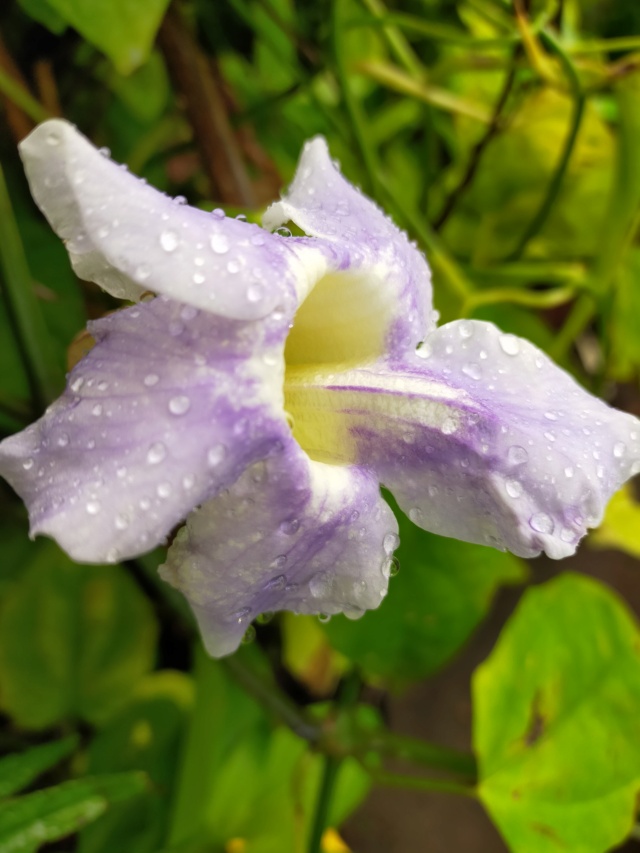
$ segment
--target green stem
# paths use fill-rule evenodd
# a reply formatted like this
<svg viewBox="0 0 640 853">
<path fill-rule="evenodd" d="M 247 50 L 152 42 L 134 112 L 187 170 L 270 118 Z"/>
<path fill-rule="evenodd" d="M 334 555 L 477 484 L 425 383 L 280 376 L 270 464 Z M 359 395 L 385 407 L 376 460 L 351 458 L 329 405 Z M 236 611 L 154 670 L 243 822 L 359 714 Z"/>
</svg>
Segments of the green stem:
<svg viewBox="0 0 640 853">
<path fill-rule="evenodd" d="M 321 853 L 321 844 L 323 835 L 328 823 L 329 812 L 339 770 L 342 762 L 341 758 L 329 755 L 324 757 L 324 762 L 321 780 L 310 837 L 308 849 L 309 853 Z"/>
<path fill-rule="evenodd" d="M 507 303 L 542 309 L 555 307 L 571 301 L 575 296 L 575 290 L 569 287 L 537 291 L 524 289 L 502 288 L 489 290 L 477 291 L 467 298 L 462 309 L 462 314 L 467 317 L 475 310 L 484 305 Z"/>
<path fill-rule="evenodd" d="M 333 59 L 336 75 L 343 97 L 347 113 L 351 123 L 353 135 L 363 161 L 370 191 L 375 198 L 379 198 L 379 177 L 380 171 L 375 152 L 369 143 L 369 138 L 365 130 L 365 121 L 361 106 L 352 91 L 344 60 L 346 53 L 343 47 L 344 24 L 344 0 L 333 0 L 331 20 L 331 36 Z"/>
<path fill-rule="evenodd" d="M 49 334 L 35 293 L 23 246 L 3 173 L 0 166 L 0 269 L 3 275 L 5 296 L 8 309 L 15 325 L 17 338 L 24 358 L 36 406 L 40 411 L 56 396 L 60 388 L 61 378 L 52 358 Z"/>
<path fill-rule="evenodd" d="M 575 145 L 581 125 L 586 104 L 586 97 L 582 91 L 579 78 L 571 60 L 555 39 L 547 31 L 541 31 L 540 40 L 545 46 L 557 55 L 562 65 L 574 98 L 574 103 L 569 130 L 560 158 L 548 186 L 547 191 L 536 213 L 525 231 L 516 247 L 506 260 L 511 261 L 517 260 L 524 252 L 528 244 L 539 232 L 545 224 L 561 188 Z"/>
<path fill-rule="evenodd" d="M 477 796 L 475 789 L 462 785 L 444 780 L 398 774 L 381 771 L 372 773 L 372 781 L 376 784 L 381 786 L 408 789 L 429 792 L 445 793 L 474 798 Z"/>
<path fill-rule="evenodd" d="M 286 725 L 298 736 L 313 743 L 317 742 L 321 735 L 320 728 L 308 719 L 293 702 L 288 699 L 276 686 L 269 683 L 251 667 L 241 660 L 241 649 L 232 656 L 223 660 L 222 664 L 238 684 L 257 701 L 264 708 Z"/>
<path fill-rule="evenodd" d="M 596 304 L 593 295 L 584 293 L 576 302 L 564 325 L 555 338 L 549 352 L 550 356 L 555 360 L 562 360 L 565 356 L 575 341 L 582 333 L 596 313 Z"/>
<path fill-rule="evenodd" d="M 422 740 L 384 731 L 373 736 L 366 746 L 367 750 L 375 751 L 384 757 L 408 761 L 426 766 L 431 769 L 444 770 L 471 778 L 475 778 L 477 770 L 475 760 L 471 754 L 441 747 Z"/>
<path fill-rule="evenodd" d="M 392 22 L 388 22 L 388 13 L 381 0 L 362 0 L 363 4 L 371 14 L 377 23 L 382 24 L 382 32 L 389 46 L 391 52 L 399 63 L 411 74 L 418 76 L 422 76 L 426 70 L 418 58 L 404 35 L 394 26 Z"/>
<path fill-rule="evenodd" d="M 18 82 L 11 77 L 4 69 L 0 68 L 0 92 L 10 100 L 17 106 L 30 118 L 37 123 L 44 121 L 52 117 L 50 113 Z"/>
</svg>

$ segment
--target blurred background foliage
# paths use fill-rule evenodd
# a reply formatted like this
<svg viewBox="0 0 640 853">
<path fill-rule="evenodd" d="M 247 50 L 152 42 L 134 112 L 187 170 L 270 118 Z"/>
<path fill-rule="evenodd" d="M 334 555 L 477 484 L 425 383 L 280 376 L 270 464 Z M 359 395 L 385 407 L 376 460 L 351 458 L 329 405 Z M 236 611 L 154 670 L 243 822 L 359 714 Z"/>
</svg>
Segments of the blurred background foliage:
<svg viewBox="0 0 640 853">
<path fill-rule="evenodd" d="M 362 804 L 372 787 L 399 788 L 480 801 L 500 833 L 488 846 L 472 832 L 465 850 L 525 853 L 599 853 L 622 843 L 637 850 L 636 799 L 640 786 L 640 633 L 628 605 L 608 586 L 573 572 L 556 578 L 507 554 L 428 535 L 401 517 L 400 571 L 381 607 L 356 623 L 280 614 L 249 632 L 246 645 L 229 661 L 213 662 L 203 654 L 184 601 L 156 578 L 159 552 L 117 567 L 76 566 L 49 541 L 29 542 L 24 509 L 4 482 L 0 492 L 0 852 L 27 853 L 40 849 L 102 853 L 340 853 L 350 850 L 410 852 L 370 835 L 366 847 L 358 848 L 359 827 L 376 816 Z M 84 321 L 117 307 L 97 287 L 74 278 L 64 249 L 31 202 L 15 144 L 45 117 L 63 114 L 109 154 L 159 188 L 208 209 L 218 206 L 256 219 L 291 176 L 304 140 L 323 133 L 347 176 L 377 200 L 426 252 L 434 271 L 436 305 L 444 322 L 462 316 L 488 319 L 544 348 L 590 390 L 637 414 L 640 359 L 640 4 L 618 0 L 340 0 L 65 0 L 6 0 L 0 13 L 0 431 L 5 436 L 26 425 L 61 389 L 66 367 L 82 354 Z M 392 703 L 442 671 L 465 646 L 503 587 L 517 605 L 487 659 L 476 670 L 461 745 L 408 737 L 393 727 Z M 614 497 L 603 526 L 583 546 L 600 568 L 612 565 L 611 548 L 640 557 L 640 508 L 632 485 Z M 450 807 L 450 837 L 418 849 L 456 850 L 456 809 Z"/>
</svg>

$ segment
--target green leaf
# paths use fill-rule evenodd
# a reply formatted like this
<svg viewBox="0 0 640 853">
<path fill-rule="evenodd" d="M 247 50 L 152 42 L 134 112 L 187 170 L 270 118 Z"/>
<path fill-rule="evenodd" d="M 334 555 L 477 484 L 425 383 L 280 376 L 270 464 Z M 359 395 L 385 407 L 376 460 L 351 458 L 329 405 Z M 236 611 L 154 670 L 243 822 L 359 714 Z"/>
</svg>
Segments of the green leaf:
<svg viewBox="0 0 640 853">
<path fill-rule="evenodd" d="M 137 769 L 147 773 L 154 786 L 144 796 L 132 801 L 118 804 L 81 832 L 77 847 L 78 853 L 103 853 L 109 851 L 125 850 L 129 853 L 156 853 L 163 845 L 170 813 L 185 720 L 193 702 L 193 684 L 188 675 L 175 671 L 165 670 L 148 676 L 141 682 L 130 704 L 95 737 L 89 748 L 87 770 L 90 774 Z"/>
<path fill-rule="evenodd" d="M 632 487 L 626 485 L 613 496 L 607 507 L 602 525 L 590 534 L 588 542 L 592 547 L 607 548 L 615 548 L 640 559 L 640 539 L 637 532 L 640 527 L 640 506 L 634 497 Z"/>
<path fill-rule="evenodd" d="M 514 853 L 602 853 L 621 842 L 631 830 L 640 782 L 640 740 L 636 733 L 640 700 L 640 636 L 637 624 L 617 596 L 595 580 L 567 573 L 544 585 L 530 589 L 507 624 L 492 654 L 476 671 L 473 682 L 474 718 L 474 741 L 479 763 L 479 796 Z"/>
<path fill-rule="evenodd" d="M 145 775 L 137 773 L 125 773 L 72 781 L 0 804 L 0 849 L 4 853 L 32 853 L 45 843 L 59 839 L 71 834 L 88 822 L 93 820 L 105 811 L 110 804 L 134 797 L 145 790 L 147 784 Z"/>
<path fill-rule="evenodd" d="M 22 726 L 37 729 L 53 725 L 71 717 L 78 717 L 95 724 L 101 724 L 125 704 L 138 681 L 153 665 L 157 630 L 151 607 L 134 582 L 120 566 L 88 567 L 74 564 L 51 542 L 43 540 L 34 545 L 22 577 L 10 587 L 0 610 L 0 706 Z"/>
<path fill-rule="evenodd" d="M 609 338 L 611 349 L 611 372 L 614 378 L 621 381 L 627 381 L 633 379 L 640 369 L 640 337 L 637 330 L 637 318 L 640 314 L 640 250 L 632 248 L 627 253 L 620 266 L 614 292 L 614 302 L 610 317 Z"/>
<path fill-rule="evenodd" d="M 121 73 L 126 74 L 141 66 L 148 58 L 158 29 L 168 5 L 169 0 L 100 0 L 46 0 L 46 3 L 38 3 L 38 7 L 48 5 L 64 22 L 73 27 L 90 43 L 106 54 Z M 41 14 L 40 20 L 45 20 Z"/>
<path fill-rule="evenodd" d="M 78 744 L 78 737 L 70 736 L 60 740 L 34 747 L 18 754 L 12 754 L 0 759 L 0 797 L 6 797 L 26 787 L 44 772 L 56 765 L 59 761 L 73 753 Z"/>
<path fill-rule="evenodd" d="M 244 853 L 275 853 L 306 848 L 305 842 L 320 782 L 321 757 L 311 752 L 306 742 L 284 727 L 273 727 L 261 707 L 240 688 L 219 662 L 211 660 L 199 651 L 196 666 L 198 692 L 179 782 L 171 833 L 166 843 L 169 848 L 205 839 L 212 849 L 224 849 L 231 839 L 244 839 Z M 340 767 L 330 819 L 335 826 L 362 800 L 369 787 L 368 776 L 354 759 L 346 759 Z M 245 657 L 254 658 L 255 649 L 244 649 Z"/>
<path fill-rule="evenodd" d="M 397 685 L 424 677 L 438 669 L 458 650 L 485 615 L 499 585 L 523 582 L 525 575 L 524 565 L 513 556 L 488 548 L 455 541 L 422 531 L 402 515 L 399 519 L 401 544 L 397 554 L 402 569 L 390 582 L 389 592 L 378 610 L 368 612 L 356 623 L 341 616 L 335 617 L 324 627 L 333 646 L 372 675 L 380 676 Z"/>
</svg>

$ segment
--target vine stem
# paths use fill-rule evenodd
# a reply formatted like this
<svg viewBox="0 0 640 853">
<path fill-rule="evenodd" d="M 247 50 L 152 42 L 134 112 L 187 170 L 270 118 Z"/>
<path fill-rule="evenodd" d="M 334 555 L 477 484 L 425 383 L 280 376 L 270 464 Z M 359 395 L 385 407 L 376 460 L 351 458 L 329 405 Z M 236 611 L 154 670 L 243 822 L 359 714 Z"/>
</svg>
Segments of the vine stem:
<svg viewBox="0 0 640 853">
<path fill-rule="evenodd" d="M 372 778 L 375 783 L 382 786 L 432 792 L 451 794 L 473 798 L 478 797 L 475 788 L 444 780 L 390 773 L 381 771 L 372 773 Z"/>
</svg>

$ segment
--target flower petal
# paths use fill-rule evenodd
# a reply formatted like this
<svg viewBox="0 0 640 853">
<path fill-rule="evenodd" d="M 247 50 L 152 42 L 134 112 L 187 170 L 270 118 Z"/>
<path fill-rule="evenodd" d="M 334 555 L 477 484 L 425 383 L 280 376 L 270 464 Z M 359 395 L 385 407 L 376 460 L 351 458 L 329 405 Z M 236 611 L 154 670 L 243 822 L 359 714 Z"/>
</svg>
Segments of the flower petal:
<svg viewBox="0 0 640 853">
<path fill-rule="evenodd" d="M 392 554 L 398 543 L 396 519 L 380 495 L 376 478 L 362 470 L 311 461 L 290 437 L 280 452 L 252 468 L 230 489 L 191 514 L 170 548 L 167 563 L 161 569 L 162 577 L 183 591 L 195 612 L 208 651 L 216 657 L 231 653 L 239 644 L 251 620 L 261 613 L 285 609 L 301 613 L 346 613 L 354 618 L 379 605 L 386 593 Z"/>
<path fill-rule="evenodd" d="M 240 319 L 262 318 L 279 306 L 293 310 L 296 280 L 306 276 L 295 254 L 287 246 L 287 240 L 246 222 L 188 207 L 154 189 L 100 152 L 68 122 L 56 119 L 40 124 L 19 146 L 33 196 L 58 235 L 65 241 L 75 270 L 80 277 L 94 281 L 115 296 L 135 301 L 148 289 L 220 315 Z"/>
<path fill-rule="evenodd" d="M 305 319 L 330 331 L 333 324 L 342 322 L 350 333 L 344 341 L 362 334 L 361 324 L 376 311 L 385 319 L 384 349 L 389 352 L 398 353 L 412 350 L 436 324 L 432 305 L 431 274 L 424 257 L 393 222 L 372 202 L 346 180 L 330 157 L 326 141 L 319 136 L 305 144 L 293 182 L 281 201 L 274 203 L 263 216 L 264 227 L 272 229 L 292 221 L 311 237 L 306 243 L 333 250 L 330 273 L 345 273 L 332 281 L 335 285 L 327 298 L 316 292 L 324 290 L 320 281 L 312 295 L 313 311 L 310 306 Z M 343 291 L 350 287 L 355 290 L 351 304 L 346 311 L 341 303 L 348 296 Z M 326 361 L 313 351 L 295 361 Z M 341 361 L 339 353 L 334 361 Z"/>
<path fill-rule="evenodd" d="M 599 524 L 607 501 L 625 480 L 640 470 L 640 422 L 633 416 L 616 411 L 590 395 L 532 344 L 502 332 L 490 323 L 460 320 L 434 331 L 420 351 L 398 363 L 385 362 L 327 377 L 304 370 L 287 372 L 286 405 L 295 418 L 297 438 L 315 457 L 359 464 L 372 468 L 414 522 L 427 530 L 468 541 L 494 545 L 528 558 L 543 551 L 556 559 L 572 554 L 587 528 Z"/>
<path fill-rule="evenodd" d="M 54 537 L 71 556 L 82 562 L 114 561 L 141 553 L 164 541 L 170 531 L 192 508 L 230 485 L 255 461 L 263 458 L 290 434 L 282 408 L 282 347 L 288 324 L 283 321 L 248 323 L 219 318 L 162 297 L 116 313 L 89 325 L 97 344 L 69 375 L 66 391 L 33 426 L 0 444 L 0 471 L 29 506 L 32 535 L 41 533 Z"/>
</svg>

